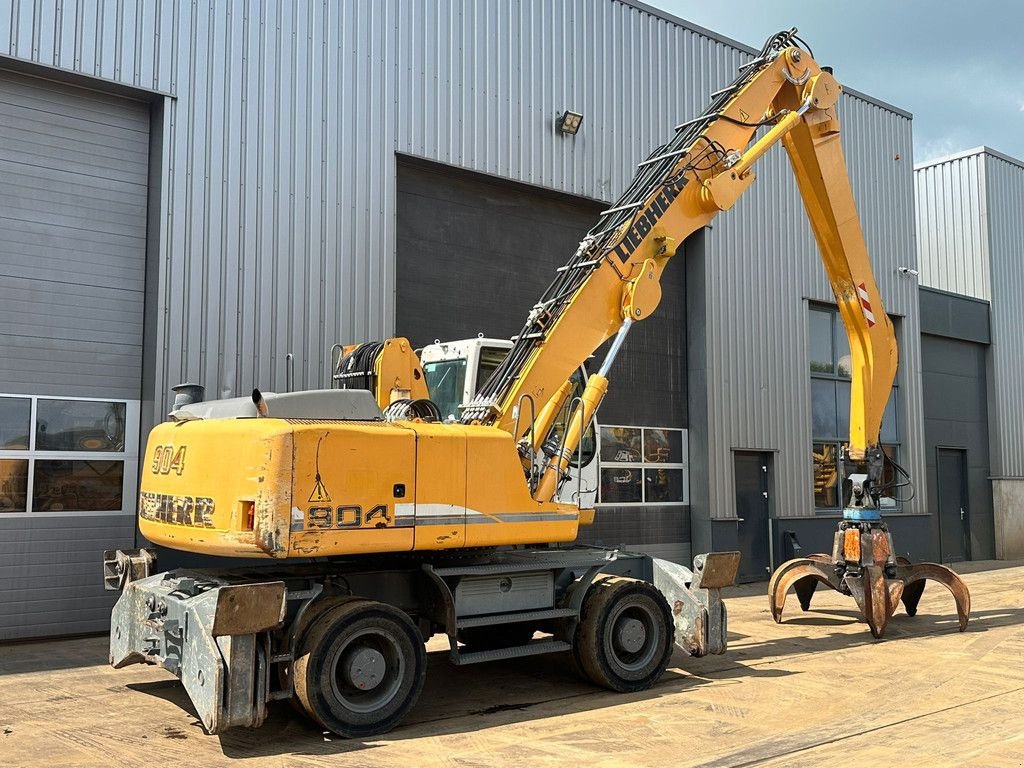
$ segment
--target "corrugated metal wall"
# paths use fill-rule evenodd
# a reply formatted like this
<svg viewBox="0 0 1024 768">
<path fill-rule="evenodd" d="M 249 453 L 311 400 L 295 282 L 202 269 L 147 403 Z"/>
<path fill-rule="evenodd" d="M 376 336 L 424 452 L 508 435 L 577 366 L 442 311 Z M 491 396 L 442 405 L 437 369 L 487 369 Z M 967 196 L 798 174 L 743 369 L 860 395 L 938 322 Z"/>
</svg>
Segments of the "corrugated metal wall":
<svg viewBox="0 0 1024 768">
<path fill-rule="evenodd" d="M 987 150 L 985 157 L 985 196 L 992 285 L 992 385 L 994 392 L 993 444 L 991 474 L 996 477 L 1024 479 L 1024 334 L 1024 228 L 1024 163 Z"/>
<path fill-rule="evenodd" d="M 1024 163 L 984 146 L 915 168 L 918 229 L 918 246 L 922 267 L 922 285 L 991 300 L 990 407 L 991 473 L 994 477 L 1024 478 L 1024 347 L 1021 331 L 1024 326 L 1024 274 L 1022 228 L 1024 217 Z"/>
<path fill-rule="evenodd" d="M 149 111 L 145 104 L 13 73 L 0 73 L 0 245 L 0 392 L 139 398 L 143 336 L 143 306 L 149 142 Z"/>
<path fill-rule="evenodd" d="M 915 173 L 917 247 L 919 256 L 921 285 L 986 300 L 991 300 L 989 245 L 983 217 L 983 203 L 985 184 L 985 166 L 983 153 L 976 150 L 918 167 Z"/>
<path fill-rule="evenodd" d="M 296 386 L 322 385 L 329 347 L 336 341 L 379 337 L 391 330 L 394 316 L 395 152 L 409 154 L 597 199 L 612 199 L 631 176 L 635 164 L 683 118 L 696 114 L 748 56 L 734 46 L 617 0 L 374 1 L 283 3 L 146 0 L 0 0 L 0 53 L 172 94 L 163 121 L 162 194 L 154 415 L 165 412 L 167 388 L 178 381 L 198 380 L 216 395 L 284 387 L 285 354 L 296 354 Z M 767 440 L 784 452 L 778 514 L 811 514 L 806 318 L 801 298 L 829 299 L 804 216 L 780 151 L 758 169 L 763 181 L 714 231 L 707 289 L 715 294 L 708 333 L 718 379 L 712 386 L 712 509 L 731 516 L 731 447 L 768 447 Z M 852 174 L 889 311 L 910 315 L 903 327 L 906 413 L 913 414 L 903 439 L 919 452 L 920 429 L 915 293 L 893 277 L 895 264 L 913 265 L 909 117 L 847 94 L 842 107 Z M 555 134 L 552 116 L 565 107 L 584 113 L 583 131 L 573 140 Z M 921 456 L 911 455 L 910 470 L 923 474 Z"/>
</svg>

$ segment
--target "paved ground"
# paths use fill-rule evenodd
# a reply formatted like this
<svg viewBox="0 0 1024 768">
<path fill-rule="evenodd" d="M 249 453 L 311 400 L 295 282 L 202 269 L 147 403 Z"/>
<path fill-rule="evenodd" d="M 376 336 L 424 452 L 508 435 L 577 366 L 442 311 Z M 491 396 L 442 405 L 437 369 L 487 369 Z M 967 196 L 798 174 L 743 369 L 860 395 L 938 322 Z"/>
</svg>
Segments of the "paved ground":
<svg viewBox="0 0 1024 768">
<path fill-rule="evenodd" d="M 279 706 L 261 730 L 239 729 L 221 737 L 204 734 L 179 684 L 161 670 L 137 666 L 118 671 L 105 666 L 105 637 L 0 647 L 0 766 L 176 766 L 457 766 L 787 766 L 1024 766 L 1024 564 L 981 563 L 966 569 L 974 607 L 968 632 L 957 633 L 953 600 L 940 586 L 929 584 L 916 619 L 899 614 L 889 626 L 887 639 L 876 643 L 856 617 L 851 600 L 830 592 L 815 595 L 816 611 L 802 615 L 793 597 L 783 625 L 771 623 L 762 584 L 740 588 L 730 602 L 731 646 L 726 656 L 692 660 L 678 653 L 671 669 L 653 690 L 638 695 L 615 695 L 574 680 L 560 659 L 542 657 L 464 668 L 449 667 L 441 653 L 433 654 L 425 693 L 406 724 L 390 734 L 363 742 L 327 738 L 286 706 Z"/>
</svg>

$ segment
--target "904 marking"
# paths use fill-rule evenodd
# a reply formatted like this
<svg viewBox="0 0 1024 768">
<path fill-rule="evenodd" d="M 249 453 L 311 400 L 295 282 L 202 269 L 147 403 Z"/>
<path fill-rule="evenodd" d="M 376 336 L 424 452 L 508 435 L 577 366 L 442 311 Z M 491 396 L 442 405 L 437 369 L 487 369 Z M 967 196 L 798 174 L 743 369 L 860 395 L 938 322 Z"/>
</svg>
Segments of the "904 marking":
<svg viewBox="0 0 1024 768">
<path fill-rule="evenodd" d="M 344 505 L 335 507 L 323 506 L 315 506 L 307 508 L 306 527 L 310 529 L 381 527 L 387 527 L 391 521 L 388 506 L 384 504 L 378 504 L 365 511 L 358 505 Z"/>
<path fill-rule="evenodd" d="M 183 473 L 185 468 L 186 446 L 177 449 L 172 445 L 160 445 L 155 447 L 151 471 L 154 474 L 168 475 L 174 473 L 180 477 Z"/>
</svg>

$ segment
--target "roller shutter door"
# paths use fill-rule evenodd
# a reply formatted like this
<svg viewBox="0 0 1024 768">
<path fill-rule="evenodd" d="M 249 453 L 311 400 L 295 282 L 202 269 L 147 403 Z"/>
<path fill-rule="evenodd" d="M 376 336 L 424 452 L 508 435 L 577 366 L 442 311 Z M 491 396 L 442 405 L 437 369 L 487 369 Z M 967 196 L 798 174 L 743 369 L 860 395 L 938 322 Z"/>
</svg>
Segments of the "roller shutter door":
<svg viewBox="0 0 1024 768">
<path fill-rule="evenodd" d="M 148 104 L 0 69 L 0 396 L 0 640 L 102 631 L 108 626 L 111 598 L 100 585 L 100 556 L 105 548 L 133 546 L 141 378 L 150 114 Z"/>
</svg>

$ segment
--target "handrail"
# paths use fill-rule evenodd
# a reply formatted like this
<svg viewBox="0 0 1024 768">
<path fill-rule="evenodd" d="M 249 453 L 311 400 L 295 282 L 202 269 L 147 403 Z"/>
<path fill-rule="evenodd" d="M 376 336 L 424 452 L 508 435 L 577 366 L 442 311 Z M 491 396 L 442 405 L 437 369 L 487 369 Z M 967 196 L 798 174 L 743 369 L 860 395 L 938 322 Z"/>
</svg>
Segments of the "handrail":
<svg viewBox="0 0 1024 768">
<path fill-rule="evenodd" d="M 528 481 L 531 497 L 535 489 L 535 461 L 536 453 L 534 447 L 534 429 L 536 417 L 536 412 L 535 401 L 531 394 L 527 393 L 522 393 L 517 403 L 515 413 L 515 430 L 514 435 L 520 434 L 519 429 L 522 412 L 522 404 L 524 399 L 528 400 L 531 407 L 531 411 L 528 447 L 529 445 L 529 470 Z"/>
</svg>

